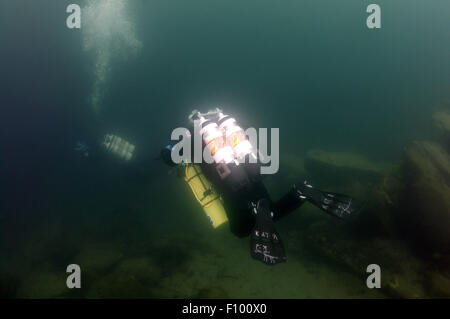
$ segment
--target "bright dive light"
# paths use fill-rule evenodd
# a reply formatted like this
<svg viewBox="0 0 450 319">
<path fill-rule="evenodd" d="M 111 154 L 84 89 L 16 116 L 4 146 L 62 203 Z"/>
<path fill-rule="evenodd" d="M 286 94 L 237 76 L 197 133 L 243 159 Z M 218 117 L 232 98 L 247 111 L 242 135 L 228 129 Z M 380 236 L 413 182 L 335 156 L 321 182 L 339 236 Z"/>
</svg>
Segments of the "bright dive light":
<svg viewBox="0 0 450 319">
<path fill-rule="evenodd" d="M 232 148 L 226 144 L 222 131 L 215 122 L 209 121 L 204 117 L 200 115 L 199 117 L 201 130 L 200 129 L 200 133 L 207 148 L 216 163 L 231 163 L 234 159 L 234 153 Z"/>
<path fill-rule="evenodd" d="M 219 127 L 223 130 L 225 137 L 227 145 L 233 149 L 234 154 L 237 159 L 241 159 L 248 155 L 252 155 L 255 159 L 256 157 L 253 152 L 253 148 L 246 135 L 243 129 L 237 124 L 235 119 L 220 112 L 219 115 Z"/>
</svg>

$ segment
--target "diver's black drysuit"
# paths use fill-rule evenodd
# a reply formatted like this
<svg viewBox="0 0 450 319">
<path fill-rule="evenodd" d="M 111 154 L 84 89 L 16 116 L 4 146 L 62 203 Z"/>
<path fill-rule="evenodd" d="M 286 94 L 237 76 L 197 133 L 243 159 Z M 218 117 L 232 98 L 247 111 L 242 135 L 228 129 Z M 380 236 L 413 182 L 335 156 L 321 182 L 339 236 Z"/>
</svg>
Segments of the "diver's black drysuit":
<svg viewBox="0 0 450 319">
<path fill-rule="evenodd" d="M 255 225 L 255 215 L 252 205 L 256 205 L 259 200 L 264 198 L 269 200 L 271 212 L 273 213 L 273 220 L 276 221 L 285 216 L 303 204 L 305 200 L 302 200 L 293 189 L 276 202 L 272 202 L 269 194 L 262 180 L 263 176 L 260 173 L 260 164 L 252 164 L 247 162 L 237 165 L 233 163 L 228 165 L 232 173 L 226 179 L 221 179 L 219 175 L 216 171 L 216 166 L 211 164 L 201 163 L 202 170 L 205 175 L 211 182 L 222 197 L 225 210 L 226 210 L 231 232 L 239 237 L 246 237 L 250 234 Z"/>
<path fill-rule="evenodd" d="M 205 176 L 211 183 L 220 195 L 229 221 L 231 233 L 239 237 L 246 237 L 250 234 L 255 224 L 255 215 L 252 205 L 256 205 L 258 201 L 263 198 L 268 199 L 270 203 L 270 208 L 273 213 L 273 220 L 278 220 L 302 205 L 304 202 L 296 193 L 294 188 L 274 204 L 271 200 L 270 196 L 262 180 L 263 176 L 260 172 L 261 164 L 257 163 L 250 163 L 247 156 L 246 160 L 238 165 L 234 162 L 227 164 L 206 163 L 205 161 L 199 163 Z M 165 162 L 171 166 L 175 166 L 171 158 L 171 145 L 161 150 L 161 157 Z M 225 177 L 219 172 L 220 168 L 229 170 L 229 175 Z M 194 128 L 190 125 L 189 132 L 190 136 L 194 136 Z M 191 143 L 191 154 L 194 154 L 194 143 Z M 202 150 L 206 147 L 203 142 Z M 193 163 L 193 157 L 189 160 Z"/>
<path fill-rule="evenodd" d="M 305 182 L 293 186 L 290 191 L 276 202 L 272 201 L 262 180 L 263 176 L 260 172 L 261 165 L 257 163 L 252 163 L 247 159 L 242 163 L 207 163 L 203 161 L 200 165 L 204 174 L 220 195 L 228 218 L 231 232 L 239 237 L 245 237 L 251 235 L 251 256 L 267 264 L 274 264 L 286 261 L 284 250 L 280 237 L 274 227 L 274 222 L 287 215 L 299 207 L 307 200 L 324 211 L 339 218 L 346 218 L 353 214 L 359 207 L 353 199 L 344 195 L 320 191 Z M 168 165 L 175 166 L 171 158 L 173 148 L 170 144 L 161 151 L 161 157 Z M 195 134 L 191 128 L 190 135 Z M 202 150 L 206 147 L 203 142 Z"/>
</svg>

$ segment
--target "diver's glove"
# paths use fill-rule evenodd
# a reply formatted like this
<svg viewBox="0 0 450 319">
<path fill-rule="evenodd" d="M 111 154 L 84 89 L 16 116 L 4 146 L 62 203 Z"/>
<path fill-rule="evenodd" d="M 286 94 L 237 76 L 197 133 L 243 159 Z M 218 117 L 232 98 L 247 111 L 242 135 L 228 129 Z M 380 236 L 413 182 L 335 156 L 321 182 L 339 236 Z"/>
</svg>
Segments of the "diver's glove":
<svg viewBox="0 0 450 319">
<path fill-rule="evenodd" d="M 268 265 L 274 265 L 282 262 L 286 262 L 285 250 L 280 237 L 274 226 L 274 222 L 272 219 L 272 214 L 270 210 L 270 202 L 266 199 L 261 199 L 253 208 L 256 218 L 255 226 L 252 232 L 250 241 L 251 255 L 253 258 L 259 260 Z"/>
<path fill-rule="evenodd" d="M 306 200 L 327 213 L 333 216 L 346 220 L 353 219 L 362 207 L 362 204 L 349 196 L 341 194 L 322 191 L 314 188 L 305 181 L 305 182 L 294 186 L 296 188 L 297 194 L 302 200 Z"/>
</svg>

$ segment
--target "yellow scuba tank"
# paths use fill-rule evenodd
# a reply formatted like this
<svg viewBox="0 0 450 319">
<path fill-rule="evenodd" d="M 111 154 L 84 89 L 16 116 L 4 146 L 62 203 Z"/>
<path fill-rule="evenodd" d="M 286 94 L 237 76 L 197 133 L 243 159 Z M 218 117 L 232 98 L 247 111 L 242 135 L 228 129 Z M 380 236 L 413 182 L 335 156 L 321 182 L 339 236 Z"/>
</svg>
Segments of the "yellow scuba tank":
<svg viewBox="0 0 450 319">
<path fill-rule="evenodd" d="M 202 171 L 200 166 L 195 164 L 185 164 L 185 180 L 190 187 L 196 199 L 200 204 L 208 217 L 213 227 L 216 228 L 228 221 L 227 216 L 219 195 L 212 187 L 211 183 L 207 180 Z"/>
</svg>

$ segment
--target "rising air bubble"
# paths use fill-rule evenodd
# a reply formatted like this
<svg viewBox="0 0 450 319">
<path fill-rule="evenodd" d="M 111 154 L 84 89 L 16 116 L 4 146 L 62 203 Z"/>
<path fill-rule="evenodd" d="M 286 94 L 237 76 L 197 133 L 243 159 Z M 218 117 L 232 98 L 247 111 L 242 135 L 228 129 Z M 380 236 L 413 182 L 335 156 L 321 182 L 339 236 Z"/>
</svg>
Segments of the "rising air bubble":
<svg viewBox="0 0 450 319">
<path fill-rule="evenodd" d="M 137 37 L 134 26 L 127 11 L 127 0 L 87 0 L 82 12 L 83 23 L 82 28 L 84 50 L 92 55 L 95 60 L 94 69 L 94 79 L 92 91 L 90 99 L 90 104 L 96 112 L 100 111 L 111 73 L 112 65 L 117 62 L 126 60 L 136 55 L 142 46 L 142 44 Z"/>
</svg>

